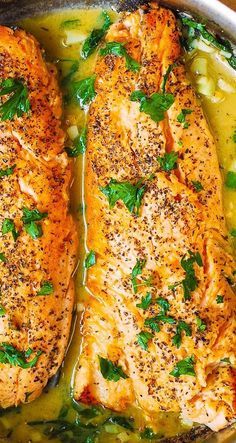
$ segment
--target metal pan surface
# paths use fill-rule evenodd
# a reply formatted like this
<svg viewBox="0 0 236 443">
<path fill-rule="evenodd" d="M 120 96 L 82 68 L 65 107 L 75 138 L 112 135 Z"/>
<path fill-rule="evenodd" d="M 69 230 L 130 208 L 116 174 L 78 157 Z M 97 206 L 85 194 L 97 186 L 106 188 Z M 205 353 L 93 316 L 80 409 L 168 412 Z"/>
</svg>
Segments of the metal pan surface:
<svg viewBox="0 0 236 443">
<path fill-rule="evenodd" d="M 110 7 L 119 11 L 126 10 L 132 10 L 141 4 L 144 4 L 148 0 L 53 0 L 0 0 L 0 24 L 13 25 L 23 18 L 38 15 L 57 10 L 77 8 Z M 217 29 L 217 31 L 222 33 L 229 38 L 232 42 L 236 44 L 236 0 L 225 0 L 226 5 L 216 0 L 162 0 L 160 3 L 175 10 L 179 10 L 191 13 L 193 16 L 200 17 L 208 22 L 210 26 Z M 229 442 L 236 443 L 236 434 L 234 429 L 229 428 L 216 434 L 212 431 L 204 426 L 196 426 L 189 432 L 180 436 L 161 440 L 161 443 L 189 443 L 193 442 L 198 443 L 208 442 L 215 443 L 220 443 Z M 232 440 L 233 433 L 235 436 Z"/>
</svg>

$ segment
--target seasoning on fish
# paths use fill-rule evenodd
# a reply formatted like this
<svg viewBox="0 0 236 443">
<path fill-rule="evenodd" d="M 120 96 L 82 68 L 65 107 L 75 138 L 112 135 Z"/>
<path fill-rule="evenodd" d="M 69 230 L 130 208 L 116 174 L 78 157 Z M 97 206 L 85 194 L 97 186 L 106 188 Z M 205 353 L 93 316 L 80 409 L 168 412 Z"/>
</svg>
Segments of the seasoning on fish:
<svg viewBox="0 0 236 443">
<path fill-rule="evenodd" d="M 87 168 L 85 181 L 88 225 L 87 247 L 96 254 L 96 263 L 88 270 L 87 285 L 91 295 L 86 305 L 83 321 L 84 338 L 75 378 L 74 394 L 76 399 L 90 403 L 99 403 L 120 412 L 130 405 L 138 405 L 151 420 L 152 413 L 169 411 L 178 412 L 186 419 L 205 424 L 215 430 L 225 427 L 235 418 L 235 320 L 236 300 L 234 292 L 236 266 L 227 238 L 222 206 L 221 179 L 215 144 L 197 97 L 188 79 L 180 57 L 181 49 L 176 20 L 172 12 L 155 4 L 131 13 L 126 13 L 120 21 L 109 28 L 105 43 L 118 42 L 124 46 L 129 56 L 140 65 L 139 71 L 129 70 L 124 57 L 118 57 L 110 53 L 98 57 L 95 72 L 95 95 L 89 111 L 87 137 Z M 140 182 L 146 188 L 138 202 L 136 211 L 129 210 L 129 203 L 116 195 L 112 205 L 108 188 L 111 183 L 129 183 L 131 187 Z M 99 366 L 99 358 L 105 359 L 120 368 L 127 378 L 115 380 L 104 379 Z M 151 275 L 153 283 L 149 289 L 151 303 L 140 309 L 147 295 L 147 288 L 144 283 Z M 131 277 L 135 264 L 145 261 L 145 265 L 135 276 L 135 292 Z M 170 167 L 162 167 L 167 160 L 171 152 L 175 153 Z"/>
</svg>

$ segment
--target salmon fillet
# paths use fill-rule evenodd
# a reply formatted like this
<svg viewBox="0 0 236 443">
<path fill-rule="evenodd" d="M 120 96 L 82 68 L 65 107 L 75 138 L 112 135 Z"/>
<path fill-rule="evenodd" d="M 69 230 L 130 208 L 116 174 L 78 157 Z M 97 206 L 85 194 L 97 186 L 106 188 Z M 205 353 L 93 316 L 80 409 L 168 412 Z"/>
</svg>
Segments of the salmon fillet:
<svg viewBox="0 0 236 443">
<path fill-rule="evenodd" d="M 0 26 L 0 64 L 1 82 L 9 79 L 20 80 L 27 88 L 30 109 L 21 116 L 14 115 L 12 119 L 0 120 L 0 231 L 0 250 L 1 254 L 0 269 L 1 290 L 0 345 L 0 407 L 6 407 L 35 399 L 41 392 L 50 377 L 55 374 L 62 362 L 68 341 L 73 307 L 74 289 L 72 278 L 75 262 L 77 240 L 74 222 L 68 212 L 68 189 L 70 184 L 71 168 L 64 150 L 64 134 L 61 128 L 62 105 L 54 67 L 46 64 L 35 39 L 21 30 L 13 30 Z M 28 217 L 43 214 L 41 220 L 30 224 L 26 211 L 36 211 L 36 213 L 28 212 Z M 41 231 L 37 237 L 30 235 L 32 227 Z M 6 224 L 7 220 L 14 224 L 14 229 L 7 231 Z M 2 105 L 15 94 L 1 97 Z M 1 173 L 12 167 L 11 174 Z"/>
<path fill-rule="evenodd" d="M 96 65 L 96 96 L 90 108 L 88 122 L 87 168 L 85 180 L 88 230 L 87 246 L 96 253 L 96 264 L 88 269 L 87 286 L 90 294 L 83 316 L 83 344 L 75 376 L 74 395 L 77 400 L 98 403 L 120 412 L 130 405 L 137 405 L 148 418 L 158 411 L 180 412 L 182 417 L 208 426 L 214 430 L 222 429 L 235 418 L 235 316 L 234 271 L 236 267 L 228 241 L 223 212 L 221 190 L 222 184 L 215 144 L 202 110 L 180 59 L 181 51 L 176 20 L 172 11 L 153 5 L 148 8 L 125 14 L 121 20 L 110 28 L 105 41 L 124 43 L 129 56 L 142 65 L 138 73 L 128 69 L 125 58 L 110 54 L 98 57 Z M 174 102 L 160 122 L 156 122 L 140 108 L 140 103 L 131 101 L 130 97 L 134 90 L 140 90 L 149 97 L 154 93 L 160 93 L 164 76 L 173 63 L 166 85 L 166 92 L 174 95 Z M 138 216 L 130 212 L 121 198 L 109 206 L 108 189 L 110 181 L 135 185 L 141 180 L 145 187 Z M 115 381 L 104 377 L 101 370 L 101 357 L 108 360 L 126 374 Z M 177 168 L 166 173 L 157 159 L 172 151 L 178 154 Z M 136 263 L 143 264 L 137 276 L 135 291 L 131 279 Z M 189 110 L 185 127 L 177 118 L 183 109 Z M 149 292 L 153 301 L 143 310 L 139 306 Z M 164 313 L 170 320 L 161 320 L 161 298 L 167 302 Z M 194 188 L 194 183 L 200 185 L 200 189 Z M 155 323 L 150 328 L 150 318 Z M 195 278 L 195 285 L 188 280 Z M 185 329 L 180 331 L 184 321 Z M 141 342 L 144 336 L 146 346 Z"/>
</svg>

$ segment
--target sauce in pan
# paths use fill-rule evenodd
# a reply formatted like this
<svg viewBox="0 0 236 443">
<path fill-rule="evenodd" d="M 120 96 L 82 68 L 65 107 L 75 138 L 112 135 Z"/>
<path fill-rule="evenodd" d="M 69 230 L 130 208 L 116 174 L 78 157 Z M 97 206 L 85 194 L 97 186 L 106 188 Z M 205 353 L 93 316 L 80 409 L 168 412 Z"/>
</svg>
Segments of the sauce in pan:
<svg viewBox="0 0 236 443">
<path fill-rule="evenodd" d="M 86 254 L 86 226 L 84 214 L 86 203 L 83 199 L 83 180 L 84 164 L 83 155 L 79 155 L 76 160 L 74 166 L 74 179 L 71 192 L 71 209 L 77 221 L 80 241 L 79 260 L 76 278 L 77 299 L 76 303 L 77 311 L 74 320 L 71 342 L 61 372 L 58 384 L 54 387 L 47 387 L 41 397 L 34 402 L 6 412 L 0 410 L 0 441 L 5 441 L 17 443 L 36 442 L 63 442 L 70 443 L 75 442 L 90 443 L 94 441 L 93 432 L 90 428 L 65 434 L 62 430 L 64 421 L 71 422 L 78 418 L 77 411 L 73 409 L 71 397 L 74 367 L 78 357 L 81 337 L 80 330 L 80 316 L 83 309 L 83 301 L 87 297 L 83 267 L 84 258 Z M 186 56 L 186 63 L 189 74 L 198 89 L 200 84 L 199 79 L 202 75 L 206 80 L 200 95 L 203 107 L 217 142 L 219 160 L 224 178 L 228 170 L 236 171 L 236 77 L 231 69 L 226 67 L 226 63 L 222 62 L 215 52 L 206 52 L 204 45 Z M 94 27 L 102 26 L 101 11 L 97 9 L 83 10 L 78 10 L 58 12 L 44 16 L 26 20 L 20 25 L 31 33 L 39 40 L 46 52 L 47 59 L 56 63 L 58 67 L 59 75 L 63 85 L 69 79 L 62 81 L 70 73 L 72 79 L 80 79 L 91 75 L 95 63 L 96 53 L 84 61 L 80 56 L 81 44 Z M 96 441 L 109 443 L 114 442 L 133 442 L 140 441 L 140 432 L 133 432 L 127 428 L 108 421 L 102 428 Z M 74 104 L 66 104 L 66 96 L 65 103 L 63 124 L 68 136 L 68 141 L 75 138 L 83 127 L 87 114 Z M 190 429 L 192 423 L 182 423 L 176 414 L 162 414 L 154 418 L 158 435 L 172 436 Z M 236 191 L 224 187 L 223 192 L 225 210 L 229 231 L 235 230 L 235 237 L 231 236 L 232 242 L 236 248 Z M 109 418 L 110 411 L 95 411 L 91 420 L 82 415 L 83 422 L 96 424 L 103 423 L 105 418 Z M 145 426 L 144 419 L 139 410 L 128 410 L 121 418 L 133 416 L 136 428 Z M 52 424 L 42 425 L 28 425 L 27 421 L 58 420 L 57 425 Z M 110 10 L 109 14 L 113 21 L 118 15 Z M 53 434 L 52 430 L 53 426 L 58 431 Z M 143 442 L 151 440 L 143 438 Z"/>
</svg>

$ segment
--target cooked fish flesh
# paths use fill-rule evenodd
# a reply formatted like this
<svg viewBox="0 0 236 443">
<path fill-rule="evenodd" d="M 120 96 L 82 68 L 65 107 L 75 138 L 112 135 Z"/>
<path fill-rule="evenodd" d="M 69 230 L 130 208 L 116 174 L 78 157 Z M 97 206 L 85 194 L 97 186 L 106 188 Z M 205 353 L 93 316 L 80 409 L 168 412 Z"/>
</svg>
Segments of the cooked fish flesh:
<svg viewBox="0 0 236 443">
<path fill-rule="evenodd" d="M 185 419 L 204 424 L 215 430 L 223 428 L 235 418 L 235 318 L 236 300 L 234 291 L 236 266 L 228 240 L 222 204 L 222 183 L 214 140 L 200 105 L 181 60 L 181 49 L 176 19 L 172 12 L 156 5 L 123 15 L 121 20 L 109 28 L 105 45 L 112 42 L 121 43 L 131 58 L 140 64 L 140 69 L 129 69 L 126 56 L 104 50 L 97 60 L 95 88 L 97 94 L 89 109 L 88 126 L 87 166 L 85 181 L 88 231 L 87 236 L 88 249 L 95 252 L 96 263 L 87 270 L 87 286 L 90 294 L 83 316 L 83 343 L 75 377 L 74 395 L 77 400 L 101 404 L 120 412 L 130 405 L 138 405 L 147 417 L 159 411 L 179 412 Z"/>
<path fill-rule="evenodd" d="M 64 134 L 61 128 L 62 103 L 54 67 L 46 63 L 36 40 L 22 30 L 0 27 L 0 91 L 1 95 L 0 118 L 0 185 L 1 192 L 0 205 L 0 273 L 1 277 L 0 320 L 0 406 L 4 408 L 35 399 L 41 392 L 50 377 L 54 375 L 62 362 L 68 341 L 73 307 L 74 288 L 71 276 L 75 265 L 77 239 L 74 223 L 68 212 L 68 188 L 70 184 L 71 168 L 64 150 Z"/>
</svg>

